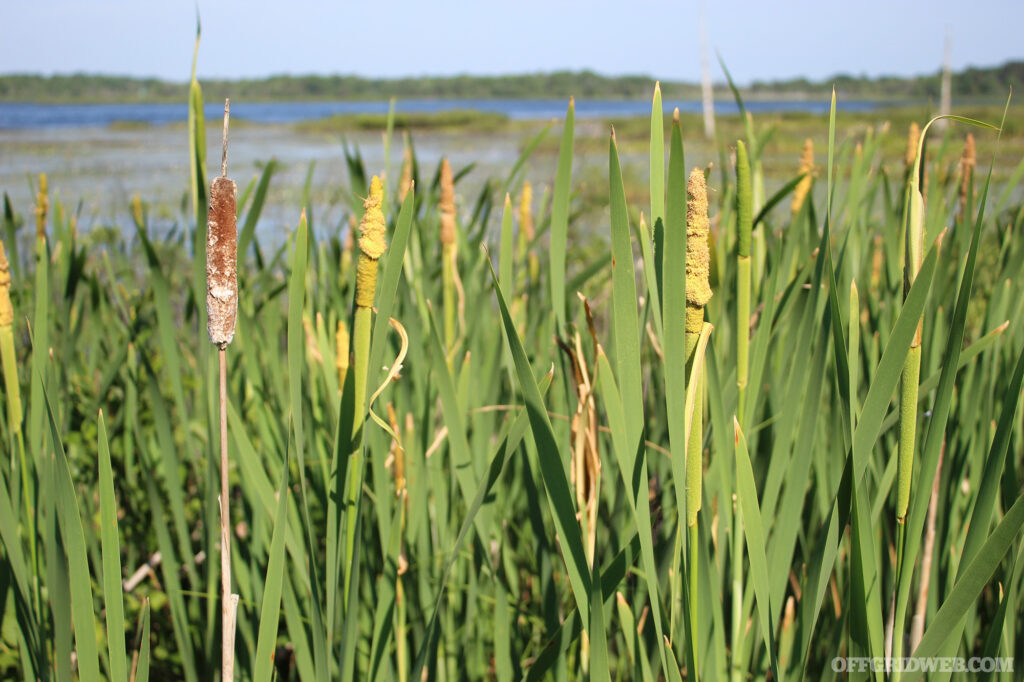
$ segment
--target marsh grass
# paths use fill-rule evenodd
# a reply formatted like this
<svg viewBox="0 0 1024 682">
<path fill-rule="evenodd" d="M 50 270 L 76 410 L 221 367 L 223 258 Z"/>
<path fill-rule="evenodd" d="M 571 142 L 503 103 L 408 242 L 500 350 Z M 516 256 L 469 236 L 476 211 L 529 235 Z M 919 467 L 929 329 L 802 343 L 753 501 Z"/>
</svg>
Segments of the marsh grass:
<svg viewBox="0 0 1024 682">
<path fill-rule="evenodd" d="M 884 656 L 889 604 L 895 650 L 911 655 L 1011 655 L 1022 648 L 1021 480 L 1019 398 L 1024 378 L 1020 172 L 999 181 L 976 172 L 963 201 L 960 127 L 929 137 L 920 245 L 905 241 L 907 175 L 897 126 L 864 128 L 831 110 L 815 185 L 794 214 L 791 197 L 808 174 L 771 162 L 769 126 L 743 115 L 708 175 L 708 287 L 698 326 L 687 327 L 687 302 L 701 291 L 686 279 L 689 228 L 684 140 L 696 129 L 679 116 L 664 122 L 657 90 L 642 152 L 650 161 L 649 187 L 627 190 L 620 154 L 625 132 L 607 138 L 607 240 L 580 246 L 576 225 L 583 202 L 573 102 L 561 127 L 536 134 L 507 173 L 473 196 L 465 190 L 466 169 L 420 168 L 409 135 L 403 172 L 382 179 L 349 149 L 352 185 L 344 189 L 351 217 L 329 225 L 307 193 L 283 246 L 269 249 L 256 227 L 276 171 L 271 163 L 238 194 L 238 327 L 225 372 L 232 582 L 238 594 L 234 668 L 240 679 L 694 679 L 818 679 L 830 675 L 833 656 Z M 177 232 L 155 241 L 147 205 L 126 206 L 136 233 L 90 249 L 58 193 L 40 186 L 37 208 L 4 206 L 13 342 L 3 342 L 5 386 L 0 432 L 11 453 L 0 462 L 0 676 L 21 679 L 214 679 L 221 661 L 218 472 L 213 452 L 220 437 L 218 359 L 205 336 L 207 189 L 200 91 L 190 89 L 190 193 Z M 916 425 L 913 467 L 898 467 L 901 415 Z M 920 348 L 916 396 L 896 390 L 911 348 Z M 556 171 L 544 177 L 532 161 L 558 134 Z M 976 129 L 978 164 L 996 157 L 992 130 Z M 458 258 L 444 255 L 445 212 L 453 218 Z M 898 522 L 900 473 L 911 480 L 905 517 Z M 904 284 L 903 255 L 915 258 L 913 281 Z"/>
</svg>

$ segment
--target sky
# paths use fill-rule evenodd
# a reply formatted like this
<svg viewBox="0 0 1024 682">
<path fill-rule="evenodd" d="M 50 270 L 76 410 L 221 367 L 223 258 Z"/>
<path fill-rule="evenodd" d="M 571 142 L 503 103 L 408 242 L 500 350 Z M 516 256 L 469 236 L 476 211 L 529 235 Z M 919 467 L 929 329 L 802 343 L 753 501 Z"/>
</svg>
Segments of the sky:
<svg viewBox="0 0 1024 682">
<path fill-rule="evenodd" d="M 353 74 L 370 77 L 471 74 L 486 75 L 590 69 L 606 75 L 639 74 L 667 80 L 697 81 L 700 77 L 700 12 L 704 10 L 713 79 L 723 79 L 713 51 L 718 50 L 737 82 L 805 77 L 819 81 L 839 73 L 870 76 L 933 73 L 941 66 L 947 30 L 951 39 L 953 68 L 996 65 L 1024 57 L 1020 31 L 1024 21 L 1022 0 L 977 0 L 969 10 L 961 0 L 910 2 L 903 0 L 763 0 L 748 2 L 693 0 L 470 0 L 379 1 L 273 0 L 6 0 L 0 6 L 0 73 L 100 73 L 188 80 L 198 8 L 203 28 L 198 63 L 199 78 L 261 77 L 274 74 Z"/>
</svg>

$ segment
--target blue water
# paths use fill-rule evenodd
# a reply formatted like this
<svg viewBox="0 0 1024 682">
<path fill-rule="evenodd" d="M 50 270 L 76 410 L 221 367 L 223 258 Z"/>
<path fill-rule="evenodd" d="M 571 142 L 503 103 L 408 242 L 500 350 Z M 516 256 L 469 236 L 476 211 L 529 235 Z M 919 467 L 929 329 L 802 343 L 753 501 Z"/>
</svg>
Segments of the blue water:
<svg viewBox="0 0 1024 682">
<path fill-rule="evenodd" d="M 183 103 L 42 104 L 23 102 L 0 102 L 0 129 L 19 129 L 105 127 L 112 123 L 126 121 L 161 125 L 187 121 L 187 105 Z M 231 116 L 257 123 L 277 124 L 319 119 L 338 114 L 386 113 L 390 104 L 386 101 L 246 102 L 237 100 L 231 104 Z M 433 113 L 454 110 L 473 110 L 502 113 L 510 118 L 522 120 L 560 118 L 565 116 L 567 104 L 565 100 L 539 99 L 412 99 L 397 101 L 396 111 L 415 113 Z M 650 115 L 650 101 L 646 100 L 576 100 L 576 117 L 582 119 Z M 754 112 L 801 112 L 825 114 L 829 109 L 829 100 L 824 99 L 797 101 L 749 101 L 746 108 Z M 677 107 L 683 112 L 701 112 L 701 103 L 697 100 L 665 100 L 666 113 Z M 880 103 L 872 101 L 853 101 L 840 104 L 838 108 L 849 111 L 865 111 L 877 108 Z M 222 115 L 222 104 L 209 103 L 204 107 L 207 120 L 218 120 Z M 737 107 L 734 101 L 715 102 L 716 113 L 724 114 L 737 113 Z"/>
</svg>

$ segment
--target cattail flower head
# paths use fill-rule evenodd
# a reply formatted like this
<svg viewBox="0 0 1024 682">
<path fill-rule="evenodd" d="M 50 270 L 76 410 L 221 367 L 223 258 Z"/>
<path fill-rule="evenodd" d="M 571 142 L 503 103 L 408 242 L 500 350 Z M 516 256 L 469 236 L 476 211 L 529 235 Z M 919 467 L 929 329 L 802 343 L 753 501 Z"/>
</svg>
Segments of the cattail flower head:
<svg viewBox="0 0 1024 682">
<path fill-rule="evenodd" d="M 699 333 L 703 324 L 704 313 L 703 309 L 712 296 L 709 280 L 710 265 L 708 204 L 706 182 L 703 171 L 696 167 L 690 174 L 687 187 L 687 231 L 686 282 L 687 332 Z"/>
<path fill-rule="evenodd" d="M 39 177 L 39 189 L 37 195 L 37 200 L 35 210 L 37 229 L 37 237 L 41 237 L 45 238 L 47 218 L 49 209 L 48 188 L 48 183 L 46 173 L 41 173 Z"/>
<path fill-rule="evenodd" d="M 369 196 L 364 200 L 364 213 L 360 226 L 359 248 L 361 253 L 358 261 L 356 277 L 356 307 L 371 308 L 374 302 L 379 258 L 383 255 L 387 248 L 386 237 L 386 225 L 382 210 L 383 188 L 379 176 L 373 176 L 371 183 Z"/>
<path fill-rule="evenodd" d="M 439 205 L 441 225 L 440 230 L 440 240 L 442 244 L 454 244 L 456 232 L 455 220 L 454 183 L 450 162 L 446 158 L 442 160 L 440 172 L 440 198 Z"/>
<path fill-rule="evenodd" d="M 9 262 L 2 242 L 0 242 L 0 327 L 10 327 L 13 323 L 14 318 L 13 309 L 10 298 L 10 289 L 11 279 L 9 269 Z"/>
<path fill-rule="evenodd" d="M 913 166 L 916 160 L 917 156 L 921 133 L 919 124 L 916 122 L 912 122 L 908 130 L 907 145 L 904 158 L 905 166 L 909 169 Z"/>
<path fill-rule="evenodd" d="M 532 191 L 532 187 L 529 181 L 525 181 L 522 188 L 519 216 L 520 222 L 520 227 L 527 241 L 532 241 L 534 237 L 534 228 L 532 212 L 532 202 L 533 196 Z"/>
<path fill-rule="evenodd" d="M 799 212 L 813 184 L 814 160 L 814 147 L 813 142 L 810 138 L 806 138 L 804 144 L 800 160 L 799 173 L 804 176 L 796 186 L 791 204 L 791 211 L 794 215 Z"/>
<path fill-rule="evenodd" d="M 975 139 L 972 133 L 968 132 L 966 136 L 964 149 L 961 161 L 961 164 L 966 167 L 972 167 L 976 165 L 976 156 Z"/>
<path fill-rule="evenodd" d="M 222 176 L 214 179 L 211 183 L 207 243 L 207 297 L 208 331 L 211 342 L 223 349 L 233 340 L 237 311 L 237 265 L 236 184 L 231 180 Z"/>
<path fill-rule="evenodd" d="M 409 142 L 408 133 L 406 133 L 405 140 L 405 145 L 403 153 L 403 161 L 402 170 L 399 187 L 399 201 L 404 202 L 405 198 L 412 186 L 413 178 L 413 157 L 412 148 Z"/>
</svg>

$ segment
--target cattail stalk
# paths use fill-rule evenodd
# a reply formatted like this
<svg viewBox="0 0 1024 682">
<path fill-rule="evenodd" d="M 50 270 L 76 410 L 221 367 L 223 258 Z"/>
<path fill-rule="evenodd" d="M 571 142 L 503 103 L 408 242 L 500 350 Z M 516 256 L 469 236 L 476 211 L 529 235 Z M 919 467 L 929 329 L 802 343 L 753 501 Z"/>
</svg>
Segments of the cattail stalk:
<svg viewBox="0 0 1024 682">
<path fill-rule="evenodd" d="M 219 348 L 220 474 L 221 483 L 220 510 L 222 605 L 222 681 L 227 682 L 233 681 L 235 625 L 239 596 L 231 591 L 231 548 L 229 499 L 227 405 L 227 373 L 226 350 L 234 336 L 237 312 L 237 263 L 236 184 L 226 174 L 229 115 L 229 100 L 225 100 L 221 174 L 211 182 L 207 240 L 207 306 L 209 339 Z"/>
<path fill-rule="evenodd" d="M 382 209 L 383 186 L 379 177 L 374 175 L 371 182 L 369 195 L 364 201 L 364 214 L 360 223 L 359 254 L 356 273 L 355 306 L 352 341 L 354 360 L 354 404 L 356 412 L 353 420 L 352 449 L 348 471 L 348 486 L 346 504 L 346 547 L 345 566 L 352 566 L 358 505 L 361 496 L 363 463 L 361 453 L 363 418 L 365 414 L 372 324 L 372 311 L 375 300 L 379 260 L 386 250 L 386 224 Z M 351 582 L 346 580 L 343 591 L 343 606 L 347 608 L 350 596 Z"/>
<path fill-rule="evenodd" d="M 440 199 L 439 203 L 440 219 L 440 240 L 442 247 L 442 276 L 445 342 L 450 366 L 454 356 L 453 352 L 456 338 L 456 282 L 457 252 L 456 217 L 453 175 L 449 161 L 446 157 L 441 163 L 440 180 Z"/>
<path fill-rule="evenodd" d="M 688 385 L 696 391 L 686 448 L 685 476 L 687 531 L 689 542 L 689 559 L 687 565 L 690 582 L 690 637 L 696 640 L 698 623 L 698 571 L 699 531 L 697 515 L 701 507 L 702 486 L 703 410 L 705 383 L 702 363 L 696 362 L 698 342 L 705 328 L 704 309 L 712 294 L 709 282 L 710 254 L 708 243 L 709 229 L 707 191 L 703 170 L 696 168 L 690 174 L 687 187 L 687 224 L 685 345 Z"/>
<path fill-rule="evenodd" d="M 738 412 L 743 413 L 748 377 L 749 334 L 750 320 L 751 237 L 752 229 L 752 191 L 749 160 L 746 147 L 742 140 L 738 140 L 736 154 L 737 194 L 737 362 Z"/>
<path fill-rule="evenodd" d="M 896 603 L 900 584 L 911 576 L 904 576 L 903 556 L 905 536 L 905 521 L 909 505 L 916 440 L 917 412 L 922 351 L 921 347 L 923 319 L 919 321 L 901 373 L 897 465 L 897 478 L 896 591 L 894 595 L 894 628 L 891 635 L 893 658 L 901 658 L 903 649 L 902 625 L 906 604 Z M 925 207 L 921 183 L 925 127 L 918 137 L 915 160 L 909 172 L 906 200 L 904 242 L 904 298 L 908 294 L 923 264 L 925 237 Z M 894 680 L 899 678 L 898 669 L 894 674 Z"/>
<path fill-rule="evenodd" d="M 738 139 L 736 153 L 737 200 L 737 318 L 736 331 L 738 400 L 736 413 L 743 415 L 747 389 L 750 315 L 751 272 L 752 192 L 749 160 L 745 144 Z M 731 635 L 733 656 L 732 679 L 738 682 L 743 677 L 739 661 L 742 649 L 743 539 L 741 506 L 734 495 L 731 569 L 732 573 L 733 614 Z"/>
</svg>

